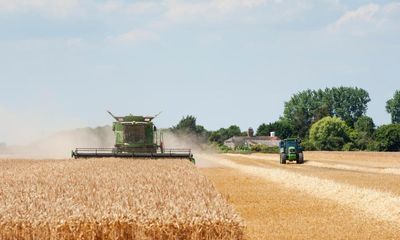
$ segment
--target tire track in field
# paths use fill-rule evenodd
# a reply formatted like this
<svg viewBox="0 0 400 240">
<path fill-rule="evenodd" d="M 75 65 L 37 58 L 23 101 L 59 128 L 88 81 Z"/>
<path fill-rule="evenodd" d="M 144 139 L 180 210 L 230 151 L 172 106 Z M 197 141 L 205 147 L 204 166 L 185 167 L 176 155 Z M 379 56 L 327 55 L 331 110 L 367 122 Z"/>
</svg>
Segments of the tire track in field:
<svg viewBox="0 0 400 240">
<path fill-rule="evenodd" d="M 253 175 L 246 174 L 236 169 L 226 168 L 203 168 L 199 170 L 210 179 L 219 192 L 231 203 L 245 221 L 246 226 L 245 231 L 245 239 L 366 239 L 397 239 L 400 234 L 400 229 L 386 221 L 379 221 L 365 215 L 364 213 L 330 200 L 316 198 L 311 195 L 297 191 L 289 191 L 286 187 Z"/>
<path fill-rule="evenodd" d="M 281 169 L 252 166 L 239 164 L 227 159 L 216 155 L 212 156 L 200 156 L 198 157 L 206 158 L 217 163 L 230 168 L 236 169 L 245 173 L 260 177 L 265 179 L 282 185 L 287 188 L 301 191 L 311 195 L 317 198 L 333 200 L 340 204 L 345 205 L 363 212 L 375 218 L 398 224 L 400 223 L 400 198 L 396 195 L 369 189 L 357 187 L 352 185 L 336 182 L 332 180 L 322 179 L 315 177 L 311 177 Z"/>
<path fill-rule="evenodd" d="M 331 168 L 320 168 L 311 166 L 307 166 L 303 164 L 299 165 L 294 163 L 285 165 L 279 164 L 279 160 L 271 161 L 263 159 L 258 159 L 243 157 L 239 157 L 242 155 L 230 156 L 223 155 L 223 157 L 228 159 L 236 163 L 240 164 L 256 166 L 267 168 L 276 168 L 308 176 L 335 181 L 334 182 L 348 184 L 357 187 L 371 189 L 382 192 L 386 192 L 400 196 L 400 176 L 398 175 L 387 174 L 369 173 L 358 171 L 342 170 Z"/>
<path fill-rule="evenodd" d="M 368 173 L 390 174 L 396 175 L 400 175 L 400 168 L 383 168 L 367 167 L 355 166 L 343 164 L 329 164 L 316 161 L 312 160 L 307 160 L 303 165 L 321 168 L 323 168 L 334 169 L 352 171 L 356 171 Z M 244 155 L 244 154 L 239 156 L 251 159 L 255 159 L 273 161 L 279 161 L 278 157 L 274 158 L 273 156 L 266 156 L 248 155 Z M 225 154 L 228 156 L 235 156 L 235 154 Z"/>
<path fill-rule="evenodd" d="M 341 170 L 357 171 L 369 173 L 390 174 L 396 175 L 400 175 L 400 168 L 382 168 L 364 167 L 354 166 L 342 164 L 328 164 L 315 161 L 308 161 L 305 165 L 322 168 L 336 169 Z"/>
</svg>

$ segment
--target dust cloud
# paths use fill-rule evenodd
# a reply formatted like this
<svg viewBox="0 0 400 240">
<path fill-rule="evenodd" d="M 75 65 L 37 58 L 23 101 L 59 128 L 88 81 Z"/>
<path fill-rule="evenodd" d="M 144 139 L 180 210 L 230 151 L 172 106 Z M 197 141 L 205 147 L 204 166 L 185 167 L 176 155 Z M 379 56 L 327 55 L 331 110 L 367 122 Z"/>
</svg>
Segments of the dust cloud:
<svg viewBox="0 0 400 240">
<path fill-rule="evenodd" d="M 28 144 L 21 145 L 3 146 L 0 149 L 0 155 L 2 158 L 43 159 L 66 159 L 71 158 L 71 151 L 77 148 L 113 148 L 115 139 L 114 134 L 110 126 L 103 126 L 105 127 L 89 128 L 81 128 L 59 132 L 40 139 Z M 214 167 L 219 165 L 208 160 L 206 160 L 211 158 L 205 156 L 213 155 L 217 152 L 213 147 L 209 145 L 205 139 L 191 134 L 175 134 L 168 130 L 163 130 L 163 141 L 165 149 L 191 149 L 192 152 L 196 161 L 196 166 L 201 167 Z"/>
<path fill-rule="evenodd" d="M 196 166 L 202 168 L 216 167 L 221 166 L 213 161 L 208 160 L 213 158 L 209 157 L 217 153 L 215 148 L 209 145 L 205 139 L 196 135 L 192 134 L 184 134 L 182 133 L 176 134 L 170 131 L 163 131 L 163 135 L 164 145 L 166 149 L 191 149 L 192 152 L 196 161 Z"/>
<path fill-rule="evenodd" d="M 95 147 L 100 148 L 113 147 L 114 143 L 114 135 L 110 126 L 103 126 L 105 127 L 89 128 L 82 128 L 59 132 L 35 141 L 29 144 L 3 147 L 0 153 L 3 157 L 16 158 L 32 158 L 37 159 L 41 158 L 50 159 L 65 159 L 71 157 L 71 151 L 76 148 L 89 147 L 87 148 Z"/>
</svg>

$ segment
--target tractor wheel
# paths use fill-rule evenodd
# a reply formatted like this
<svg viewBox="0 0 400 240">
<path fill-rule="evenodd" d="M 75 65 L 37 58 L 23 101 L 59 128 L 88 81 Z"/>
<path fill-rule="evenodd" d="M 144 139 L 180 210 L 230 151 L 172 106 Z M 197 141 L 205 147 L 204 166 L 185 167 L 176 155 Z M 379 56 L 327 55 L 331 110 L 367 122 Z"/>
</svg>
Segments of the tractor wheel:
<svg viewBox="0 0 400 240">
<path fill-rule="evenodd" d="M 304 158 L 303 153 L 299 153 L 298 156 L 297 164 L 303 164 L 304 162 Z"/>
<path fill-rule="evenodd" d="M 282 153 L 281 155 L 280 153 L 280 163 L 282 164 L 286 164 L 286 157 L 287 159 L 286 154 Z"/>
</svg>

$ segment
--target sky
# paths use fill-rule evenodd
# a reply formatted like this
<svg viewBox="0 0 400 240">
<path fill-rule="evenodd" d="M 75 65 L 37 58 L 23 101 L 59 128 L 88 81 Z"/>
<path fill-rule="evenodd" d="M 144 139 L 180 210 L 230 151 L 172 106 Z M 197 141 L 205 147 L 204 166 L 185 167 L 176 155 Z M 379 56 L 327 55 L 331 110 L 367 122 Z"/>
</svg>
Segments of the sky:
<svg viewBox="0 0 400 240">
<path fill-rule="evenodd" d="M 0 142 L 15 143 L 28 142 L 56 131 L 70 128 L 102 126 L 113 122 L 105 110 L 110 110 L 116 115 L 134 114 L 141 115 L 152 115 L 163 112 L 154 122 L 160 127 L 171 127 L 187 114 L 196 116 L 198 123 L 211 130 L 235 124 L 245 130 L 249 127 L 257 128 L 260 124 L 276 121 L 283 113 L 284 102 L 289 100 L 292 95 L 303 90 L 342 86 L 359 87 L 368 91 L 371 98 L 367 114 L 372 117 L 377 125 L 390 123 L 390 116 L 385 110 L 386 102 L 400 86 L 400 1 L 322 0 L 205 0 L 167 0 L 163 1 L 141 0 L 134 1 L 120 0 L 0 0 Z"/>
</svg>

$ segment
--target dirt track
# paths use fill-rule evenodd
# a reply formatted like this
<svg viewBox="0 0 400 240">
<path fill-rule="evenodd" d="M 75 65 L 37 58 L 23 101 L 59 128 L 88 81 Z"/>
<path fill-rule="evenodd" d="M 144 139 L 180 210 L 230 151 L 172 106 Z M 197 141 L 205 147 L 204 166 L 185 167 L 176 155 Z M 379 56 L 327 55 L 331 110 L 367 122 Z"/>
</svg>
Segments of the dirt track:
<svg viewBox="0 0 400 240">
<path fill-rule="evenodd" d="M 305 154 L 307 162 L 302 165 L 290 164 L 280 166 L 277 155 L 258 154 L 254 155 L 201 155 L 196 158 L 213 163 L 218 167 L 200 169 L 214 184 L 218 189 L 235 207 L 245 220 L 247 225 L 246 234 L 249 239 L 302 239 L 306 238 L 318 239 L 322 238 L 349 239 L 399 239 L 400 232 L 400 154 L 383 155 L 371 154 L 362 154 L 324 153 L 315 153 Z"/>
</svg>

